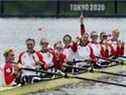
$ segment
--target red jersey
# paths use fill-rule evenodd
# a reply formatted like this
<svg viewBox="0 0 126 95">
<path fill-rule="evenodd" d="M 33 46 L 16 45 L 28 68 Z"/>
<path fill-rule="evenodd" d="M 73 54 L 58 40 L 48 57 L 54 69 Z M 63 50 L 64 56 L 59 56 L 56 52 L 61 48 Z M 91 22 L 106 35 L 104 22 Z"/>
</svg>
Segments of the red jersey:
<svg viewBox="0 0 126 95">
<path fill-rule="evenodd" d="M 66 57 L 62 52 L 58 57 L 55 53 L 53 56 L 53 61 L 55 68 L 60 69 L 62 69 L 64 64 L 66 63 Z"/>
<path fill-rule="evenodd" d="M 4 71 L 4 77 L 6 85 L 10 85 L 14 79 L 13 72 L 13 63 L 9 63 L 9 62 L 5 64 Z"/>
</svg>

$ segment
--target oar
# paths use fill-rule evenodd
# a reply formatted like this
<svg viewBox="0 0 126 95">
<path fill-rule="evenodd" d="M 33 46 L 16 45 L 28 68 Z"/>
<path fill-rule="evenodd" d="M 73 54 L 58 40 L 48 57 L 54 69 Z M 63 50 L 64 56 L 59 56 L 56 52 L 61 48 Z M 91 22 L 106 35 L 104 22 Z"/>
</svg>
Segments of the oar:
<svg viewBox="0 0 126 95">
<path fill-rule="evenodd" d="M 92 60 L 76 60 L 72 61 L 69 61 L 66 63 L 70 64 L 74 64 L 84 62 L 90 62 Z"/>
<path fill-rule="evenodd" d="M 119 57 L 126 58 L 126 56 L 117 56 Z"/>
<path fill-rule="evenodd" d="M 105 84 L 118 86 L 125 87 L 126 87 L 126 85 L 113 82 L 102 81 L 100 80 L 87 78 L 76 76 L 69 76 L 69 75 L 65 78 L 73 78 L 82 80 L 95 82 L 101 83 Z"/>
<path fill-rule="evenodd" d="M 124 65 L 124 64 L 123 60 L 117 60 L 119 61 L 115 60 L 120 57 L 125 58 L 126 58 L 126 56 L 119 56 L 115 59 L 107 59 L 107 61 L 112 62 L 120 63 L 120 65 Z M 101 59 L 106 61 L 104 58 L 96 56 L 96 58 Z"/>
<path fill-rule="evenodd" d="M 74 58 L 72 62 L 66 62 L 69 64 L 70 63 L 74 63 L 71 65 L 76 65 L 78 63 L 83 62 L 87 62 L 87 65 L 84 65 L 83 68 L 71 66 L 69 65 L 64 67 L 69 67 L 73 69 L 86 70 L 87 71 L 90 66 L 91 68 L 90 72 L 91 71 L 93 71 L 92 68 L 93 62 L 90 60 L 85 59 L 87 60 L 76 60 Z"/>
<path fill-rule="evenodd" d="M 74 71 L 72 70 L 80 70 L 78 71 L 83 70 L 83 72 L 88 72 L 88 68 L 90 67 L 83 67 L 83 68 L 72 66 L 68 65 L 64 65 L 65 68 L 70 68 L 74 74 Z"/>
<path fill-rule="evenodd" d="M 126 75 L 122 74 L 114 73 L 113 72 L 101 71 L 95 70 L 94 72 L 107 74 L 109 75 L 113 75 L 118 76 L 126 77 Z"/>
<path fill-rule="evenodd" d="M 31 71 L 35 72 L 33 71 L 38 72 L 45 73 L 49 74 L 54 75 L 62 76 L 66 78 L 73 78 L 87 81 L 91 81 L 101 83 L 112 85 L 124 87 L 126 87 L 126 85 L 112 82 L 108 82 L 95 79 L 86 78 L 73 75 L 68 75 L 66 72 L 65 75 L 62 75 L 58 73 L 54 73 L 50 72 L 37 70 L 33 69 L 26 68 L 22 68 L 22 69 Z"/>
<path fill-rule="evenodd" d="M 23 68 L 21 69 L 31 71 L 45 73 L 54 75 L 53 74 L 60 76 L 59 75 L 61 76 L 61 74 L 57 73 L 48 72 L 34 69 L 27 68 Z M 102 71 L 94 70 L 94 72 L 107 74 L 112 75 L 119 76 L 126 77 L 126 75 L 122 74 L 115 73 L 104 71 Z M 88 71 L 86 68 L 74 67 L 69 66 L 65 66 L 65 67 L 76 68 L 76 69 Z"/>
<path fill-rule="evenodd" d="M 109 58 L 106 60 L 104 58 L 97 56 L 95 57 L 99 59 L 100 59 L 110 62 L 115 62 L 119 63 L 119 61 L 113 59 L 109 59 Z"/>
<path fill-rule="evenodd" d="M 91 72 L 104 73 L 104 74 L 115 75 L 115 76 L 122 76 L 122 77 L 126 77 L 126 75 L 123 74 L 113 73 L 113 72 L 107 72 L 107 71 L 99 71 L 99 70 L 96 70 L 96 69 L 94 70 L 94 66 L 92 65 L 91 70 L 90 70 Z M 112 66 L 116 66 L 120 64 L 114 64 L 107 67 L 112 67 Z M 93 63 L 92 63 L 93 64 Z"/>
<path fill-rule="evenodd" d="M 72 66 L 68 65 L 64 65 L 64 67 L 69 68 L 82 70 L 87 70 L 87 67 L 82 67 L 84 68 Z"/>
<path fill-rule="evenodd" d="M 107 74 L 112 75 L 119 76 L 126 77 L 126 75 L 122 74 L 121 74 L 110 72 L 98 70 L 95 69 L 95 71 L 93 67 L 92 70 L 94 72 Z M 69 66 L 65 66 L 63 67 L 67 67 L 75 69 L 88 71 L 88 69 L 86 68 L 77 67 Z M 115 65 L 114 64 L 114 66 L 115 66 Z"/>
<path fill-rule="evenodd" d="M 22 68 L 22 70 L 30 71 L 35 72 L 45 73 L 48 74 L 53 75 L 62 76 L 62 75 L 58 73 L 56 73 L 52 72 L 54 73 L 45 71 L 35 69 L 27 68 Z"/>
</svg>

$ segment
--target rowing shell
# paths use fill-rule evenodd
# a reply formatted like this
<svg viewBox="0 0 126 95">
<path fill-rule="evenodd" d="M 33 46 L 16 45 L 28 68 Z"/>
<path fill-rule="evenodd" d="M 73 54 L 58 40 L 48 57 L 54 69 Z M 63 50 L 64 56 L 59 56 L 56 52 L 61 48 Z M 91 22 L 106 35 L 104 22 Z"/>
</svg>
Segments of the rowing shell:
<svg viewBox="0 0 126 95">
<path fill-rule="evenodd" d="M 31 93 L 41 91 L 46 91 L 50 90 L 57 89 L 65 85 L 77 83 L 81 82 L 82 80 L 70 78 L 58 78 L 60 79 L 50 80 L 48 81 L 44 81 L 37 83 L 29 85 L 26 85 L 22 87 L 19 87 L 7 90 L 4 89 L 4 91 L 1 90 L 0 95 L 19 95 Z M 85 72 L 87 73 L 83 73 L 76 76 L 78 76 L 92 79 L 96 79 L 101 77 L 105 75 L 105 74 L 94 72 L 95 73 Z M 119 65 L 117 66 L 112 67 L 108 68 L 101 69 L 104 71 L 112 72 L 116 73 L 123 69 L 126 69 L 123 67 L 126 67 L 126 66 L 122 66 Z"/>
<path fill-rule="evenodd" d="M 18 87 L 20 86 L 13 86 L 15 87 L 9 86 L 7 87 L 0 87 L 0 91 L 3 91 L 13 89 Z"/>
</svg>

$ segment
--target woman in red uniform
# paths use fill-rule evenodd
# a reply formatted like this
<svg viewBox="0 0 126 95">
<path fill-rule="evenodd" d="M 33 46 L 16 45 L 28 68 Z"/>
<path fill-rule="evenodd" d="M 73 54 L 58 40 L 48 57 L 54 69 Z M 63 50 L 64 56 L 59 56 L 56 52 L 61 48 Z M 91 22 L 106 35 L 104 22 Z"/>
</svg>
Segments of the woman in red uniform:
<svg viewBox="0 0 126 95">
<path fill-rule="evenodd" d="M 106 32 L 101 32 L 100 35 L 100 54 L 102 58 L 106 60 L 110 57 L 111 53 L 111 48 L 109 44 L 108 43 L 108 34 L 107 36 Z"/>
<path fill-rule="evenodd" d="M 14 74 L 14 63 L 15 57 L 14 59 L 15 54 L 14 56 L 14 51 L 11 49 L 7 49 L 9 50 L 6 50 L 4 54 L 5 60 L 6 64 L 5 62 L 4 71 L 4 77 L 5 83 L 6 85 L 10 85 L 14 83 L 14 77 L 15 79 Z"/>
<path fill-rule="evenodd" d="M 125 43 L 123 41 L 119 40 L 119 31 L 116 27 L 116 29 L 113 29 L 112 32 L 112 37 L 110 41 L 109 40 L 109 44 L 111 44 L 112 52 L 112 58 L 114 58 L 114 59 L 123 61 L 126 60 L 123 56 L 124 56 L 124 51 Z"/>
<path fill-rule="evenodd" d="M 118 29 L 114 29 L 112 32 L 112 36 L 111 43 L 113 51 L 112 52 L 112 56 L 118 57 L 119 56 L 123 56 L 124 54 L 124 42 L 118 39 L 119 37 L 119 30 Z"/>
<path fill-rule="evenodd" d="M 66 63 L 67 62 L 66 55 L 63 54 L 63 46 L 61 41 L 58 42 L 54 44 L 54 50 L 55 48 L 53 55 L 53 61 L 55 69 L 58 70 L 63 71 L 64 70 L 64 66 Z"/>
</svg>

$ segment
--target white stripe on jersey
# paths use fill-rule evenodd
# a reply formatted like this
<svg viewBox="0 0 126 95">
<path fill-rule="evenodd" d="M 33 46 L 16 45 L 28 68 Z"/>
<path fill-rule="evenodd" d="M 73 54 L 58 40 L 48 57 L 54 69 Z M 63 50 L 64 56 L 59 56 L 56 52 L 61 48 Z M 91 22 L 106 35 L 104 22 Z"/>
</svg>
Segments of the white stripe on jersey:
<svg viewBox="0 0 126 95">
<path fill-rule="evenodd" d="M 100 46 L 101 45 L 97 44 L 90 43 L 91 48 L 93 49 L 94 55 L 99 56 L 100 56 Z"/>
<path fill-rule="evenodd" d="M 53 60 L 52 62 L 53 56 L 50 52 L 49 54 L 49 52 L 45 53 L 40 52 L 40 53 L 43 57 L 44 62 L 46 62 L 46 63 L 49 67 L 53 65 Z"/>
<path fill-rule="evenodd" d="M 84 47 L 83 46 L 79 46 L 78 49 L 78 54 L 79 54 L 78 58 L 79 60 L 83 60 L 90 59 L 90 54 L 91 52 L 89 46 L 88 45 Z"/>
<path fill-rule="evenodd" d="M 76 59 L 78 55 L 78 52 L 73 52 L 71 48 L 66 48 L 63 50 L 63 54 L 66 55 L 67 60 L 69 61 L 73 61 L 73 59 Z"/>
</svg>

